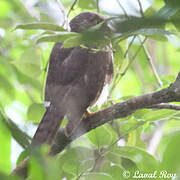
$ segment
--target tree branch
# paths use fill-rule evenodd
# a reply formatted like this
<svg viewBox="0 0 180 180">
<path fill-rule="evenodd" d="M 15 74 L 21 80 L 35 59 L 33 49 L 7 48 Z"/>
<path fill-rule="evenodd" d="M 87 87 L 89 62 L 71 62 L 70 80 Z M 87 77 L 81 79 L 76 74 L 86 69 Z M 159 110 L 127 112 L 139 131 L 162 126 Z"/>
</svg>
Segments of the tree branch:
<svg viewBox="0 0 180 180">
<path fill-rule="evenodd" d="M 101 111 L 95 113 L 83 119 L 76 130 L 74 131 L 70 137 L 66 137 L 64 132 L 64 128 L 61 128 L 58 132 L 54 142 L 51 148 L 50 155 L 55 155 L 60 152 L 70 143 L 77 138 L 93 129 L 94 129 L 106 123 L 114 120 L 114 119 L 126 117 L 133 113 L 137 110 L 145 108 L 158 108 L 158 109 L 162 108 L 175 109 L 179 110 L 179 106 L 175 105 L 166 104 L 162 104 L 160 103 L 176 102 L 180 102 L 180 71 L 175 82 L 168 87 L 159 91 L 154 92 L 140 96 L 134 97 L 127 100 L 126 101 L 115 104 Z M 25 178 L 27 175 L 27 167 L 28 159 L 23 160 L 20 165 L 16 167 L 16 168 L 12 173 L 12 175 L 15 174 Z"/>
<path fill-rule="evenodd" d="M 70 8 L 68 12 L 67 16 L 68 18 L 71 12 L 74 8 L 75 4 L 76 6 L 77 0 L 74 0 L 74 1 Z"/>
<path fill-rule="evenodd" d="M 163 103 L 159 104 L 153 105 L 149 107 L 149 108 L 153 109 L 151 108 L 160 109 L 167 109 L 176 110 L 180 110 L 180 105 L 171 104 L 167 103 Z"/>
<path fill-rule="evenodd" d="M 175 107 L 176 106 L 162 104 L 160 103 L 176 102 L 180 102 L 180 72 L 177 77 L 176 81 L 167 88 L 154 92 L 140 96 L 134 97 L 127 100 L 126 101 L 115 104 L 101 111 L 95 113 L 83 119 L 76 130 L 74 130 L 74 131 L 70 137 L 66 137 L 64 133 L 64 129 L 62 128 L 58 131 L 57 135 L 53 144 L 51 148 L 51 153 L 49 154 L 54 155 L 60 152 L 71 142 L 77 138 L 93 129 L 97 128 L 97 127 L 102 125 L 115 119 L 126 117 L 133 113 L 137 110 L 145 108 L 170 108 Z M 179 110 L 179 107 L 177 107 L 177 110 Z"/>
</svg>

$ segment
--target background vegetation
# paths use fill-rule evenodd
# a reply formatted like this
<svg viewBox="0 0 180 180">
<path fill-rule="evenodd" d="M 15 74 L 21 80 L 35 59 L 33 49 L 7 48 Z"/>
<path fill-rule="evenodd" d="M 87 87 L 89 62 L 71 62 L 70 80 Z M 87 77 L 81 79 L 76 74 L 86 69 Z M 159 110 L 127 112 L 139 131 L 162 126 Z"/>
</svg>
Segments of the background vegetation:
<svg viewBox="0 0 180 180">
<path fill-rule="evenodd" d="M 180 69 L 180 48 L 179 33 L 180 27 L 178 21 L 180 17 L 180 3 L 176 0 L 150 0 L 146 3 L 138 1 L 129 1 L 125 2 L 120 0 L 110 2 L 103 0 L 80 0 L 76 1 L 70 0 L 62 0 L 62 3 L 54 1 L 36 0 L 32 1 L 12 0 L 0 0 L 0 36 L 0 179 L 21 179 L 13 176 L 8 178 L 8 175 L 14 166 L 20 162 L 27 153 L 27 149 L 34 132 L 34 124 L 37 125 L 41 119 L 45 110 L 43 106 L 43 92 L 49 55 L 53 44 L 52 42 L 36 43 L 38 41 L 57 41 L 56 36 L 66 42 L 66 47 L 76 46 L 82 44 L 82 40 L 83 35 L 75 36 L 69 33 L 62 33 L 62 27 L 57 32 L 52 31 L 54 26 L 42 25 L 38 24 L 34 29 L 33 25 L 23 26 L 16 25 L 39 22 L 55 24 L 66 27 L 67 20 L 64 21 L 64 11 L 69 11 L 69 19 L 84 11 L 93 11 L 98 12 L 108 17 L 119 16 L 113 22 L 114 29 L 112 41 L 114 53 L 114 66 L 115 74 L 113 82 L 109 88 L 110 93 L 106 102 L 101 107 L 99 104 L 91 108 L 92 111 L 97 111 L 117 102 L 139 95 L 166 87 L 174 81 Z M 127 171 L 132 175 L 137 169 L 145 173 L 164 170 L 171 174 L 175 173 L 180 175 L 180 156 L 179 152 L 180 144 L 180 111 L 161 109 L 163 110 L 145 109 L 136 112 L 127 118 L 119 119 L 93 130 L 74 141 L 70 146 L 56 157 L 46 157 L 47 147 L 42 147 L 41 151 L 36 151 L 32 153 L 32 159 L 29 166 L 30 170 L 28 179 L 38 179 L 57 180 L 65 178 L 68 179 L 98 179 L 102 180 L 111 179 L 124 179 L 123 172 Z M 114 3 L 116 4 L 111 9 L 107 8 Z M 96 39 L 96 31 L 93 30 L 94 35 Z M 19 146 L 15 143 L 14 139 L 18 142 Z M 123 19 L 124 24 L 118 19 Z M 150 18 L 149 21 L 143 18 Z M 19 154 L 23 149 L 23 153 Z M 137 18 L 131 16 L 137 16 Z"/>
</svg>

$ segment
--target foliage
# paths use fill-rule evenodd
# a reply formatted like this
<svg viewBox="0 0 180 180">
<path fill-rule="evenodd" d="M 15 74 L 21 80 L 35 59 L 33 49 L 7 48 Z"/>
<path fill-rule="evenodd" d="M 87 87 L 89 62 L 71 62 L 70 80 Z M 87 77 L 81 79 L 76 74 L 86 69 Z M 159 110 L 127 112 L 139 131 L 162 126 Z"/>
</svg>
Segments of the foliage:
<svg viewBox="0 0 180 180">
<path fill-rule="evenodd" d="M 83 11 L 97 11 L 111 18 L 105 21 L 111 25 L 112 31 L 109 37 L 99 35 L 104 22 L 93 27 L 82 33 L 76 33 L 68 32 L 65 26 L 63 27 L 58 24 L 53 11 L 48 11 L 52 6 L 59 7 L 54 1 L 50 2 L 37 0 L 29 4 L 23 1 L 13 0 L 0 0 L 0 64 L 0 141 L 1 145 L 0 156 L 0 179 L 21 179 L 15 176 L 7 177 L 11 170 L 12 162 L 10 161 L 12 144 L 12 137 L 22 146 L 25 151 L 19 156 L 18 164 L 22 159 L 29 146 L 30 136 L 25 132 L 24 128 L 32 123 L 37 124 L 41 119 L 45 110 L 43 106 L 43 100 L 44 84 L 46 76 L 50 51 L 53 44 L 48 42 L 54 42 L 63 41 L 65 49 L 76 46 L 83 46 L 85 49 L 88 44 L 96 43 L 99 48 L 94 51 L 102 50 L 103 46 L 111 41 L 114 54 L 114 67 L 115 73 L 113 81 L 109 89 L 108 101 L 101 106 L 96 106 L 91 108 L 92 112 L 105 108 L 112 104 L 129 98 L 138 95 L 166 87 L 174 80 L 179 70 L 180 64 L 180 57 L 179 50 L 180 48 L 179 37 L 180 4 L 178 0 L 153 1 L 146 10 L 142 11 L 140 3 L 138 7 L 138 16 L 132 15 L 128 10 L 122 14 L 122 9 L 121 4 L 116 4 L 120 10 L 115 14 L 102 9 L 101 7 L 104 2 L 91 0 L 87 1 L 83 0 L 76 1 L 70 0 L 63 0 L 62 2 L 66 9 L 71 11 L 70 16 L 71 18 Z M 40 180 L 61 179 L 65 177 L 68 179 L 98 179 L 102 180 L 119 179 L 126 179 L 126 175 L 132 176 L 137 170 L 143 173 L 152 173 L 156 171 L 160 174 L 164 170 L 171 174 L 180 175 L 179 167 L 180 127 L 180 112 L 172 110 L 156 110 L 144 109 L 136 112 L 127 118 L 119 119 L 93 130 L 85 135 L 76 140 L 65 150 L 58 155 L 58 158 L 52 157 L 47 157 L 46 147 L 36 152 L 32 151 L 32 157 L 29 164 L 29 173 L 28 180 L 36 179 Z M 152 68 L 151 60 L 155 66 L 156 70 Z M 156 138 L 157 146 L 152 143 Z M 128 6 L 134 6 L 130 0 Z M 155 137 L 159 131 L 160 137 Z M 63 19 L 63 14 L 58 18 Z M 22 129 L 20 127 L 26 122 Z M 161 179 L 166 179 L 164 175 Z M 151 57 L 149 60 L 149 53 Z"/>
</svg>

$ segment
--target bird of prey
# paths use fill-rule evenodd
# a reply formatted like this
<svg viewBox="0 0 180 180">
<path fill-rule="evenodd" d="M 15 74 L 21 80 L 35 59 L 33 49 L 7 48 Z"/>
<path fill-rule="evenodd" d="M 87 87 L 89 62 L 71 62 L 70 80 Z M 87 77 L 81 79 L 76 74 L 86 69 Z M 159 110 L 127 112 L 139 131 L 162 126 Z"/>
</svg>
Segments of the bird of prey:
<svg viewBox="0 0 180 180">
<path fill-rule="evenodd" d="M 86 112 L 87 108 L 95 103 L 100 95 L 105 84 L 109 83 L 112 78 L 113 74 L 113 59 L 112 55 L 109 44 L 104 47 L 107 51 L 103 51 L 93 52 L 87 48 L 78 47 L 70 48 L 63 48 L 63 42 L 57 42 L 54 46 L 50 55 L 49 68 L 46 82 L 45 93 L 45 101 L 49 101 L 51 105 L 47 108 L 43 117 L 33 138 L 32 144 L 39 144 L 46 143 L 51 145 L 53 140 L 62 121 L 65 115 L 68 120 L 68 122 L 65 128 L 66 135 L 69 136 L 78 125 Z M 84 31 L 89 28 L 105 20 L 105 18 L 96 13 L 90 12 L 83 12 L 78 15 L 70 21 L 70 25 L 71 31 L 79 33 Z"/>
</svg>

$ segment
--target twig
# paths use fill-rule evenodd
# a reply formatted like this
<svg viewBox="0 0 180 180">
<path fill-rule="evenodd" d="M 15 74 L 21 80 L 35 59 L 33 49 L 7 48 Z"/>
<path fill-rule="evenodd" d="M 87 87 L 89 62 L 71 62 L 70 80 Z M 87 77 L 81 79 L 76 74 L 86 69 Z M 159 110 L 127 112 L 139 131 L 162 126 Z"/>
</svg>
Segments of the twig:
<svg viewBox="0 0 180 180">
<path fill-rule="evenodd" d="M 11 174 L 12 175 L 16 175 L 22 177 L 24 180 L 27 176 L 28 164 L 29 159 L 27 158 L 25 159 L 15 168 Z"/>
<path fill-rule="evenodd" d="M 142 85 L 141 89 L 141 93 L 144 94 L 146 91 L 146 83 L 145 79 L 146 79 L 144 76 L 143 69 L 142 69 L 139 61 L 136 61 L 136 63 L 132 64 L 132 66 L 134 70 L 138 76 L 139 79 Z"/>
<path fill-rule="evenodd" d="M 117 140 L 112 143 L 106 148 L 101 150 L 96 158 L 93 166 L 88 172 L 93 172 L 95 168 L 96 167 L 99 160 L 104 157 L 107 152 L 108 154 L 109 149 L 114 145 L 118 143 L 119 140 L 125 137 L 129 134 L 129 132 L 138 128 L 144 124 L 145 122 L 140 125 L 138 124 L 137 126 L 137 124 L 132 127 L 131 127 L 123 134 L 118 137 Z"/>
<path fill-rule="evenodd" d="M 95 168 L 96 167 L 99 160 L 108 152 L 110 147 L 111 147 L 115 144 L 121 139 L 128 135 L 129 131 L 131 131 L 133 128 L 134 130 L 140 127 L 139 125 L 135 127 L 131 127 L 127 132 L 122 135 L 114 142 L 107 147 L 107 148 L 100 152 L 96 158 L 93 166 L 88 172 L 93 172 Z M 154 105 L 148 108 L 152 108 L 165 109 L 169 109 L 180 110 L 180 105 L 176 105 L 172 104 L 163 103 L 161 104 Z M 79 178 L 85 173 L 81 173 L 78 178 Z M 152 153 L 152 150 L 151 152 L 149 148 L 150 153 Z M 143 124 L 142 122 L 141 127 Z"/>
<path fill-rule="evenodd" d="M 96 0 L 97 8 L 97 12 L 99 13 L 100 12 L 99 5 L 99 0 Z"/>
<path fill-rule="evenodd" d="M 163 84 L 159 77 L 159 76 L 154 65 L 151 57 L 144 44 L 147 39 L 146 37 L 143 42 L 141 40 L 139 36 L 138 36 L 140 40 L 141 45 L 139 49 L 137 51 L 129 64 L 126 68 L 124 72 L 121 75 L 121 77 L 124 76 L 126 72 L 129 68 L 132 63 L 139 52 L 142 46 L 145 53 L 149 63 L 150 63 L 151 66 L 154 74 L 160 86 L 164 85 Z M 119 82 L 119 81 L 121 78 L 118 80 L 116 80 L 119 75 L 117 72 L 115 79 L 115 81 L 116 81 L 118 82 L 114 83 L 113 87 L 111 88 L 110 95 L 114 89 Z M 123 11 L 126 17 L 129 18 L 129 17 L 126 11 L 119 1 L 120 0 L 117 0 L 117 2 Z M 143 17 L 144 17 L 144 15 L 141 2 L 139 1 L 141 0 L 137 0 L 140 8 L 140 12 Z M 126 55 L 128 51 L 127 52 L 126 50 L 125 57 Z M 133 38 L 133 41 L 131 41 L 132 44 L 134 40 Z M 126 49 L 128 50 L 130 48 Z M 135 35 L 134 38 L 136 37 Z"/>
<path fill-rule="evenodd" d="M 111 95 L 116 86 L 119 82 L 120 80 L 126 73 L 129 68 L 134 61 L 136 57 L 140 51 L 143 46 L 144 42 L 145 44 L 146 39 L 146 37 L 143 41 L 142 43 L 141 41 L 141 46 L 139 46 L 138 50 L 136 52 L 133 57 L 132 57 L 130 62 L 126 68 L 125 68 L 124 72 L 120 73 L 121 72 L 117 72 L 117 73 L 114 79 L 115 79 L 115 82 L 114 82 L 109 94 Z M 118 80 L 118 76 L 120 75 L 120 77 Z"/>
<path fill-rule="evenodd" d="M 131 41 L 128 46 L 128 48 L 127 48 L 125 53 L 124 56 L 125 59 L 127 55 L 131 46 L 134 41 L 136 37 L 136 35 L 134 36 L 133 37 Z"/>
<path fill-rule="evenodd" d="M 62 12 L 64 19 L 64 20 L 62 24 L 63 27 L 64 27 L 64 25 L 66 24 L 66 26 L 68 26 L 68 19 L 67 19 L 67 15 L 65 9 L 61 1 L 61 0 L 57 0 L 57 4 L 58 4 L 60 10 Z M 66 28 L 67 28 L 67 27 Z"/>
<path fill-rule="evenodd" d="M 74 8 L 74 7 L 76 4 L 78 0 L 74 0 L 74 1 L 70 8 L 68 12 L 67 17 L 69 17 L 70 13 Z"/>
<path fill-rule="evenodd" d="M 129 19 L 129 17 L 125 9 L 124 8 L 121 4 L 119 0 L 116 0 L 116 1 L 122 10 L 127 19 Z"/>
<path fill-rule="evenodd" d="M 118 69 L 116 75 L 114 79 L 114 81 L 113 85 L 110 90 L 108 98 L 110 97 L 117 84 L 118 84 L 121 79 L 126 73 L 129 68 L 135 59 L 137 55 L 143 46 L 143 45 L 147 39 L 146 37 L 142 43 L 141 41 L 141 45 L 138 49 L 128 65 L 124 71 L 124 72 L 120 74 L 119 72 L 121 68 L 120 66 Z M 126 11 L 119 1 L 120 0 L 116 0 L 118 4 L 124 13 L 124 15 L 125 15 L 128 20 L 129 18 L 129 17 Z M 124 55 L 124 58 L 126 58 L 128 52 L 133 42 L 136 37 L 136 35 L 135 35 L 130 43 Z M 141 9 L 142 7 L 140 2 L 138 1 L 140 8 Z M 120 78 L 117 77 L 120 75 Z"/>
<path fill-rule="evenodd" d="M 155 105 L 149 107 L 149 108 L 162 109 L 167 109 L 176 110 L 180 110 L 180 105 L 166 103 L 163 103 Z"/>
<path fill-rule="evenodd" d="M 124 57 L 125 59 L 131 46 L 134 41 L 134 40 L 136 36 L 133 36 L 133 38 L 129 44 L 127 49 L 126 50 L 125 55 L 124 53 Z M 114 79 L 114 82 L 116 82 L 118 77 L 120 74 L 120 72 L 121 66 L 120 66 L 117 71 L 116 75 Z M 115 85 L 114 84 L 110 91 L 109 96 L 110 96 L 116 86 L 119 82 L 119 81 L 116 83 L 114 83 Z M 123 74 L 124 74 L 124 73 L 123 72 Z"/>
<path fill-rule="evenodd" d="M 147 59 L 151 67 L 157 81 L 161 88 L 163 85 L 163 84 L 158 74 L 154 64 L 152 58 L 149 53 L 147 49 L 143 43 L 142 46 L 145 53 Z M 142 42 L 139 36 L 138 35 L 140 42 Z"/>
<path fill-rule="evenodd" d="M 142 5 L 140 1 L 141 0 L 137 0 L 139 5 L 141 16 L 144 17 L 144 15 Z"/>
</svg>

